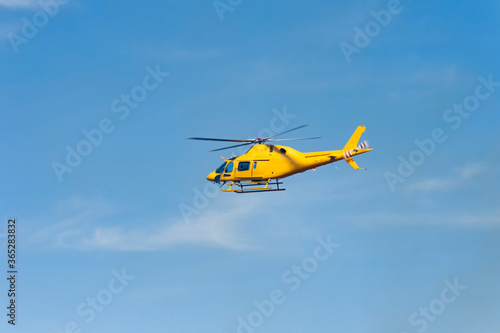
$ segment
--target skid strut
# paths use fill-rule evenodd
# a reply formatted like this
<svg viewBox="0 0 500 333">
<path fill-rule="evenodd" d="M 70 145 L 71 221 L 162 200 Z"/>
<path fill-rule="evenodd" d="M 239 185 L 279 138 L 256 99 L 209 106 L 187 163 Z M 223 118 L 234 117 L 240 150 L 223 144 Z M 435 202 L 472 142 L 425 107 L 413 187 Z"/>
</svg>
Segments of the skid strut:
<svg viewBox="0 0 500 333">
<path fill-rule="evenodd" d="M 279 187 L 284 183 L 276 179 L 272 180 L 271 178 L 266 181 L 234 181 L 230 183 L 228 189 L 220 189 L 225 192 L 246 193 L 265 192 L 278 191 L 283 191 L 287 189 Z M 234 185 L 237 188 L 233 188 Z"/>
</svg>

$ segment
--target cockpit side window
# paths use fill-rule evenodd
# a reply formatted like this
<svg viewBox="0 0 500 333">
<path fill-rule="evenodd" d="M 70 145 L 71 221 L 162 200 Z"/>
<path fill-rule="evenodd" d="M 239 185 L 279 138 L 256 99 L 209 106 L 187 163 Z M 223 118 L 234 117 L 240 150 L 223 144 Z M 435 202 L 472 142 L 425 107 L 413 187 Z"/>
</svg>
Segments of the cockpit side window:
<svg viewBox="0 0 500 333">
<path fill-rule="evenodd" d="M 220 174 L 223 172 L 226 165 L 226 162 L 224 162 L 220 167 L 215 170 L 215 173 Z"/>
<path fill-rule="evenodd" d="M 242 161 L 244 162 L 239 162 L 238 167 L 238 171 L 245 171 L 250 170 L 250 162 L 248 161 Z"/>
<path fill-rule="evenodd" d="M 226 173 L 231 173 L 233 170 L 233 162 L 229 162 L 226 168 L 226 172 L 225 170 Z"/>
</svg>

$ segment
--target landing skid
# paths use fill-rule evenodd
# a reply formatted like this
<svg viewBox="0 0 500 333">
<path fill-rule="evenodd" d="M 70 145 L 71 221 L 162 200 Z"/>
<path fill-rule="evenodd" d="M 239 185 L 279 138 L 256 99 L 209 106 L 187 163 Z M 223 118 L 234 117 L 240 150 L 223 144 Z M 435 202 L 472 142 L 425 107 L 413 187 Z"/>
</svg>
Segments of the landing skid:
<svg viewBox="0 0 500 333">
<path fill-rule="evenodd" d="M 234 181 L 228 185 L 230 187 L 227 189 L 220 189 L 225 192 L 246 193 L 265 192 L 278 191 L 283 191 L 287 189 L 278 187 L 279 185 L 284 184 L 277 179 L 273 180 L 269 179 L 266 181 Z M 238 187 L 235 189 L 233 189 L 233 186 Z"/>
</svg>

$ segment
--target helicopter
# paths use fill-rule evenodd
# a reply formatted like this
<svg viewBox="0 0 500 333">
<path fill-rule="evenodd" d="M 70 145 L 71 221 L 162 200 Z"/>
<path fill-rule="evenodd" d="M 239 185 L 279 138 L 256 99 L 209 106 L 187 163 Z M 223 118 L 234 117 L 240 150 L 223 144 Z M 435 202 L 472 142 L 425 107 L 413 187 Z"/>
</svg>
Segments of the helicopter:
<svg viewBox="0 0 500 333">
<path fill-rule="evenodd" d="M 248 193 L 278 191 L 287 190 L 279 185 L 283 184 L 282 179 L 321 166 L 339 161 L 344 160 L 354 169 L 360 169 L 352 157 L 371 151 L 368 140 L 358 144 L 362 134 L 365 130 L 365 126 L 358 126 L 344 147 L 340 150 L 313 152 L 300 152 L 290 147 L 269 143 L 274 142 L 300 140 L 319 139 L 319 137 L 283 139 L 272 139 L 278 136 L 300 129 L 309 125 L 304 125 L 279 133 L 269 137 L 243 140 L 193 137 L 187 139 L 194 140 L 229 142 L 238 142 L 239 144 L 212 150 L 217 151 L 249 145 L 253 145 L 245 154 L 227 159 L 223 157 L 224 163 L 205 178 L 219 185 L 222 192 Z M 228 188 L 222 188 L 227 184 Z"/>
</svg>

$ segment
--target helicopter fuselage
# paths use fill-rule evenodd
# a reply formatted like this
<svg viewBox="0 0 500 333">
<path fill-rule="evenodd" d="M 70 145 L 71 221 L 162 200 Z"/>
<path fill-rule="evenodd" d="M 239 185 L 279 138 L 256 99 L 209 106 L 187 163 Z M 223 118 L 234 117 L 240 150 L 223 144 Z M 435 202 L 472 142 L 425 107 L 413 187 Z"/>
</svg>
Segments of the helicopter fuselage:
<svg viewBox="0 0 500 333">
<path fill-rule="evenodd" d="M 245 154 L 229 159 L 224 159 L 225 163 L 206 177 L 208 181 L 222 182 L 254 181 L 285 178 L 298 173 L 340 160 L 350 158 L 355 155 L 361 154 L 373 150 L 371 149 L 358 149 L 355 151 L 351 151 L 349 156 L 345 155 L 343 150 L 338 150 L 315 152 L 302 153 L 290 147 L 271 144 L 258 144 L 251 147 Z"/>
</svg>

